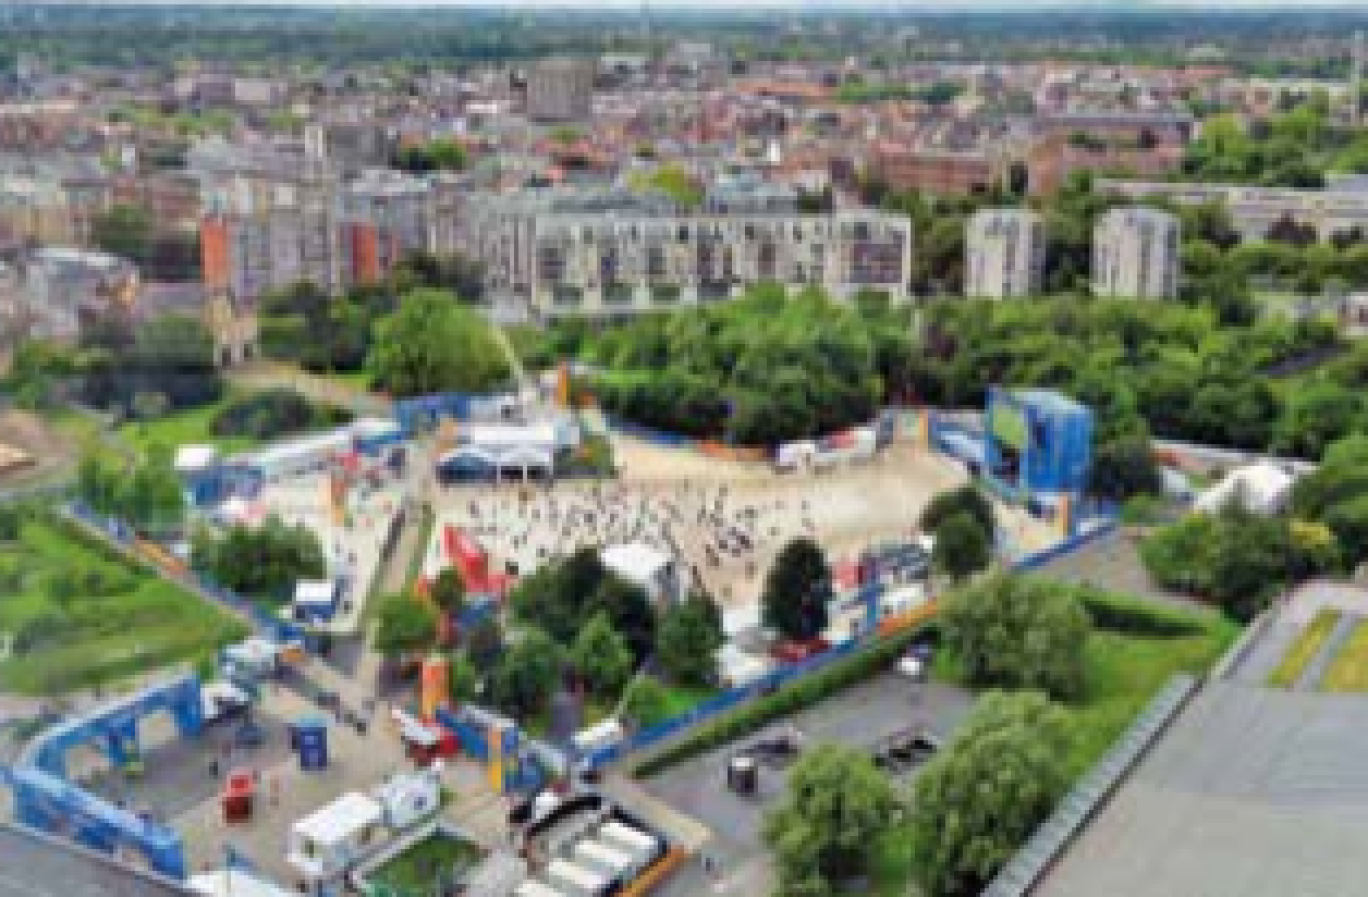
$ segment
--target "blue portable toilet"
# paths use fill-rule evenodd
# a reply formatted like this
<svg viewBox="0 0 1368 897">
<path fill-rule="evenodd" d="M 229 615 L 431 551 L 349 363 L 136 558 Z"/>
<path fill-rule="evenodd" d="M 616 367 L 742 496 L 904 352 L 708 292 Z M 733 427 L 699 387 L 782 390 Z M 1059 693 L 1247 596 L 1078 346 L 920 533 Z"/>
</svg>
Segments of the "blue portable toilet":
<svg viewBox="0 0 1368 897">
<path fill-rule="evenodd" d="M 305 717 L 296 721 L 291 728 L 291 745 L 298 755 L 301 771 L 319 771 L 327 768 L 328 763 L 327 740 L 327 723 L 322 717 Z"/>
</svg>

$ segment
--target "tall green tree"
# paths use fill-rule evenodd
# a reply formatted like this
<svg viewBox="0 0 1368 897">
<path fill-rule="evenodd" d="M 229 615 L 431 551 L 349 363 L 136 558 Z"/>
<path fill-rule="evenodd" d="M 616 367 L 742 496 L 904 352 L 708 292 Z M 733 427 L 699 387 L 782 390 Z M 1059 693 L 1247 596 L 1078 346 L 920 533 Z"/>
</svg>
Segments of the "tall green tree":
<svg viewBox="0 0 1368 897">
<path fill-rule="evenodd" d="M 296 581 L 321 579 L 326 573 L 326 565 L 321 544 L 313 531 L 302 525 L 289 525 L 273 514 L 257 527 L 234 525 L 219 534 L 203 528 L 192 537 L 192 565 L 222 585 L 244 595 L 272 602 L 286 601 Z"/>
<path fill-rule="evenodd" d="M 430 594 L 433 601 L 441 611 L 449 617 L 453 617 L 459 614 L 465 602 L 465 588 L 459 573 L 456 569 L 448 567 L 440 571 L 433 580 L 430 587 Z"/>
<path fill-rule="evenodd" d="M 621 710 L 622 717 L 627 721 L 639 727 L 646 727 L 658 724 L 665 720 L 668 709 L 669 694 L 665 686 L 653 677 L 642 675 L 633 681 L 623 699 Z"/>
<path fill-rule="evenodd" d="M 1001 574 L 954 593 L 945 600 L 937 617 L 946 648 L 960 661 L 970 682 L 980 686 L 1037 689 L 1063 699 L 1081 695 L 1084 684 L 1083 653 L 1091 628 L 1090 619 L 1070 587 L 1037 578 Z"/>
<path fill-rule="evenodd" d="M 436 608 L 430 603 L 415 596 L 404 594 L 395 594 L 383 598 L 380 605 L 373 643 L 376 651 L 389 659 L 397 659 L 434 647 L 438 635 L 438 616 Z"/>
<path fill-rule="evenodd" d="M 724 641 L 721 617 L 716 605 L 707 595 L 695 594 L 667 608 L 661 616 L 656 638 L 655 659 L 665 674 L 674 682 L 690 685 L 704 685 L 712 682 L 716 675 L 716 653 Z"/>
<path fill-rule="evenodd" d="M 766 577 L 762 595 L 762 618 L 765 626 L 776 631 L 784 638 L 799 641 L 811 640 L 821 634 L 828 626 L 828 606 L 834 594 L 832 576 L 824 552 L 813 540 L 801 537 L 791 541 L 780 551 Z"/>
<path fill-rule="evenodd" d="M 606 613 L 599 611 L 593 615 L 580 631 L 570 649 L 569 658 L 576 671 L 587 681 L 591 689 L 603 696 L 614 696 L 631 674 L 633 667 L 632 653 L 624 638 L 614 629 Z"/>
<path fill-rule="evenodd" d="M 790 771 L 783 801 L 765 817 L 764 837 L 774 856 L 783 894 L 804 897 L 833 894 L 850 879 L 869 872 L 876 844 L 900 814 L 903 806 L 888 777 L 876 768 L 867 752 L 827 743 L 805 752 Z"/>
<path fill-rule="evenodd" d="M 990 535 L 985 531 L 978 520 L 967 512 L 959 512 L 941 521 L 934 532 L 935 541 L 932 553 L 932 565 L 935 570 L 957 581 L 986 568 L 992 561 L 993 551 Z"/>
<path fill-rule="evenodd" d="M 547 633 L 534 628 L 524 630 L 519 640 L 506 650 L 500 658 L 494 670 L 490 685 L 493 698 L 497 705 L 516 716 L 525 716 L 545 705 L 557 683 L 564 664 L 564 650 Z"/>
<path fill-rule="evenodd" d="M 398 311 L 378 322 L 367 363 L 377 386 L 399 396 L 407 396 L 449 391 L 485 392 L 505 380 L 509 374 L 506 360 L 485 319 L 476 312 L 459 304 L 453 295 L 442 291 L 422 289 L 405 296 Z"/>
<path fill-rule="evenodd" d="M 1090 491 L 1096 495 L 1122 501 L 1137 495 L 1158 495 L 1162 490 L 1162 476 L 1147 436 L 1125 437 L 1100 444 L 1095 450 L 1089 472 Z"/>
<path fill-rule="evenodd" d="M 972 483 L 967 483 L 954 489 L 936 494 L 923 510 L 919 518 L 919 527 L 925 532 L 934 532 L 942 522 L 958 513 L 968 513 L 986 532 L 993 532 L 995 524 L 995 515 L 991 503 L 979 488 Z"/>
<path fill-rule="evenodd" d="M 1051 811 L 1068 786 L 1068 772 L 1061 758 L 1067 756 L 1073 739 L 1068 713 L 1037 692 L 991 692 L 980 697 L 973 712 L 952 743 L 929 761 L 914 781 L 911 812 L 914 874 L 930 897 L 968 897 L 979 893 L 1000 867 L 1005 864 Z"/>
</svg>

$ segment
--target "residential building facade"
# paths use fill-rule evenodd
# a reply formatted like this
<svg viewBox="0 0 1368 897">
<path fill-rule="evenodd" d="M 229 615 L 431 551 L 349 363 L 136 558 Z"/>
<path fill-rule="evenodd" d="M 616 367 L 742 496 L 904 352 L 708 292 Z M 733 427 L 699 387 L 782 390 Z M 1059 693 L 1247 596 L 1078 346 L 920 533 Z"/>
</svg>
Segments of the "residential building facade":
<svg viewBox="0 0 1368 897">
<path fill-rule="evenodd" d="M 1025 209 L 986 209 L 973 214 L 967 225 L 965 284 L 965 295 L 975 298 L 1010 298 L 1030 296 L 1039 292 L 1042 286 L 1046 244 L 1044 221 L 1039 214 Z"/>
<path fill-rule="evenodd" d="M 907 217 L 864 210 L 805 215 L 788 208 L 766 211 L 725 212 L 707 201 L 700 213 L 683 213 L 659 198 L 606 193 L 595 197 L 485 197 L 471 201 L 466 220 L 464 253 L 484 264 L 488 294 L 525 299 L 534 314 L 546 319 L 573 316 L 614 317 L 734 298 L 756 283 L 777 282 L 792 288 L 816 287 L 839 299 L 848 299 L 865 289 L 885 292 L 896 301 L 906 301 L 912 250 L 911 226 Z M 732 195 L 728 205 L 736 207 L 740 200 Z"/>
<path fill-rule="evenodd" d="M 1111 210 L 1101 216 L 1095 228 L 1093 252 L 1093 289 L 1096 296 L 1118 298 L 1163 299 L 1176 297 L 1179 283 L 1180 226 L 1177 217 L 1163 211 L 1140 207 L 1125 207 Z"/>
</svg>

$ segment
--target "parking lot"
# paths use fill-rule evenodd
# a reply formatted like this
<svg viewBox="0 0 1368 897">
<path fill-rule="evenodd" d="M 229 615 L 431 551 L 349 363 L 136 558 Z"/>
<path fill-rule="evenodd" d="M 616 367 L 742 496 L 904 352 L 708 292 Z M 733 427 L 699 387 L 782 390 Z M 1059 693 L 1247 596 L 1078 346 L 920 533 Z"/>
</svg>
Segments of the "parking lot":
<svg viewBox="0 0 1368 897">
<path fill-rule="evenodd" d="M 775 751 L 771 757 L 759 751 L 757 794 L 743 797 L 727 788 L 728 761 L 769 741 L 780 741 L 792 731 L 803 746 L 835 742 L 873 750 L 892 736 L 920 729 L 941 742 L 947 741 L 972 707 L 973 696 L 959 688 L 937 683 L 916 685 L 906 676 L 890 670 L 751 735 L 676 766 L 642 783 L 651 795 L 709 828 L 713 836 L 705 849 L 723 869 L 735 867 L 761 852 L 764 811 L 784 790 L 788 768 Z M 914 773 L 916 764 L 906 763 L 891 771 L 904 781 Z"/>
</svg>

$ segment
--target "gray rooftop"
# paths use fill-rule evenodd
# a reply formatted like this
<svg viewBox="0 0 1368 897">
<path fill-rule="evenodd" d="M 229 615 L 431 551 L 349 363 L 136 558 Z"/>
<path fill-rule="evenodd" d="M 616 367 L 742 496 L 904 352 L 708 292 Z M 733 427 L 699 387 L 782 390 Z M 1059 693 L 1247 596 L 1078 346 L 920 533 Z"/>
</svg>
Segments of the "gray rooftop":
<svg viewBox="0 0 1368 897">
<path fill-rule="evenodd" d="M 1368 818 L 1368 701 L 1359 696 L 1287 692 L 1214 681 L 1198 694 L 1032 892 L 1037 897 L 1330 897 L 1362 893 L 1368 878 L 1368 852 L 1362 846 Z"/>
</svg>

